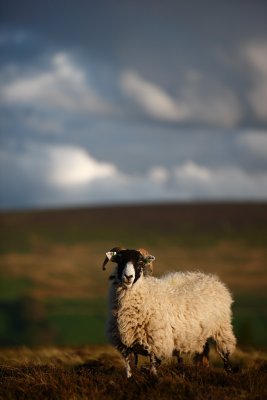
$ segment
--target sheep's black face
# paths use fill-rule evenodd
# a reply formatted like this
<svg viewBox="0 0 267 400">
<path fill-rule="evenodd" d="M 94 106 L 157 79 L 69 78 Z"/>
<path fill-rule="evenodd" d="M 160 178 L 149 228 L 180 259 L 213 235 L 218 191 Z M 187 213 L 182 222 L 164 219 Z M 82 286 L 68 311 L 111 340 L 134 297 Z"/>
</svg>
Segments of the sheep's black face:
<svg viewBox="0 0 267 400">
<path fill-rule="evenodd" d="M 131 287 L 142 275 L 145 264 L 143 257 L 138 251 L 134 250 L 123 250 L 118 254 L 116 256 L 116 261 L 118 265 L 117 270 L 118 278 L 119 282 L 123 284 L 127 288 Z"/>
<path fill-rule="evenodd" d="M 151 255 L 145 255 L 137 250 L 122 249 L 118 248 L 115 248 L 110 251 L 106 253 L 107 259 L 117 264 L 117 273 L 116 280 L 123 285 L 128 288 L 132 286 L 143 274 L 146 267 L 148 265 L 155 260 L 155 257 Z M 105 267 L 106 260 L 104 264 Z"/>
</svg>

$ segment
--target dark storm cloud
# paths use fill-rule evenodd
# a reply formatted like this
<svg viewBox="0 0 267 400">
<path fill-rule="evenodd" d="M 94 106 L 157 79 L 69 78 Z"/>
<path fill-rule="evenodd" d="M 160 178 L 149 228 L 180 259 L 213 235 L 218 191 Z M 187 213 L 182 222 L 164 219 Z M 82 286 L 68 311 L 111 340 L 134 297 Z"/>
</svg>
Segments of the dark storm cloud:
<svg viewBox="0 0 267 400">
<path fill-rule="evenodd" d="M 267 127 L 267 39 L 266 18 L 267 4 L 263 1 L 201 1 L 197 2 L 177 1 L 76 1 L 57 0 L 53 2 L 1 0 L 0 57 L 0 82 L 1 150 L 0 155 L 1 185 L 0 208 L 119 201 L 168 200 L 211 198 L 267 198 Z"/>
<path fill-rule="evenodd" d="M 183 1 L 152 2 L 104 1 L 95 2 L 79 1 L 75 2 L 59 0 L 45 4 L 40 1 L 7 1 L 2 8 L 2 18 L 4 35 L 8 36 L 8 32 L 13 29 L 13 37 L 23 39 L 14 41 L 17 49 L 9 52 L 10 59 L 16 54 L 18 60 L 44 64 L 46 58 L 59 51 L 68 51 L 78 57 L 85 70 L 92 74 L 95 84 L 115 101 L 134 110 L 136 118 L 151 117 L 149 99 L 140 103 L 143 93 L 139 93 L 138 87 L 145 83 L 168 94 L 173 104 L 172 110 L 179 115 L 179 109 L 188 108 L 187 118 L 177 118 L 178 122 L 198 126 L 220 125 L 227 126 L 245 125 L 249 122 L 262 127 L 263 120 L 255 110 L 259 101 L 248 97 L 255 84 L 251 75 L 259 73 L 252 64 L 242 56 L 246 46 L 263 42 L 266 46 L 267 36 L 265 18 L 267 8 L 265 2 L 259 1 L 222 2 L 204 1 L 194 3 Z M 124 72 L 124 84 L 119 90 L 116 83 Z M 160 109 L 160 104 L 152 116 L 157 114 Z M 135 80 L 128 81 L 134 76 Z"/>
</svg>

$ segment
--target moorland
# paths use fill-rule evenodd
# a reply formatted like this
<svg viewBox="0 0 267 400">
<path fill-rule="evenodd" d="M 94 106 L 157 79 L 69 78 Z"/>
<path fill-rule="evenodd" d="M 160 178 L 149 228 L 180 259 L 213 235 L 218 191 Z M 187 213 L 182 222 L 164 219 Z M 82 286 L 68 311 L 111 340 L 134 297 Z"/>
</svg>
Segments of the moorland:
<svg viewBox="0 0 267 400">
<path fill-rule="evenodd" d="M 73 209 L 0 212 L 0 399 L 65 399 L 160 398 L 195 399 L 267 399 L 266 383 L 267 269 L 267 203 L 192 203 L 188 204 L 173 204 L 97 207 Z M 211 369 L 197 368 L 189 360 L 182 366 L 177 366 L 173 362 L 160 368 L 158 378 L 150 377 L 146 370 L 145 359 L 131 381 L 126 384 L 122 362 L 117 353 L 107 345 L 105 330 L 109 269 L 103 273 L 101 266 L 105 256 L 105 252 L 118 245 L 130 248 L 146 247 L 156 258 L 154 274 L 158 276 L 169 270 L 198 270 L 216 274 L 228 285 L 234 297 L 233 314 L 233 323 L 238 342 L 238 348 L 233 358 L 234 375 L 226 376 L 219 361 L 214 355 Z"/>
</svg>

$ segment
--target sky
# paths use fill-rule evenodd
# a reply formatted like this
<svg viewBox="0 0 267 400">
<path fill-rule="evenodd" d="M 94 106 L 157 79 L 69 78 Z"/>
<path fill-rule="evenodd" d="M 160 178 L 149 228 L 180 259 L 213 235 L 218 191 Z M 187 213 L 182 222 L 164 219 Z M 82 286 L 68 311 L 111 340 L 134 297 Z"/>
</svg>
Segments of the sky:
<svg viewBox="0 0 267 400">
<path fill-rule="evenodd" d="M 267 2 L 263 0 L 198 0 L 135 0 L 74 0 L 23 0 L 0 0 L 0 210 L 152 202 L 244 200 L 267 201 Z"/>
</svg>

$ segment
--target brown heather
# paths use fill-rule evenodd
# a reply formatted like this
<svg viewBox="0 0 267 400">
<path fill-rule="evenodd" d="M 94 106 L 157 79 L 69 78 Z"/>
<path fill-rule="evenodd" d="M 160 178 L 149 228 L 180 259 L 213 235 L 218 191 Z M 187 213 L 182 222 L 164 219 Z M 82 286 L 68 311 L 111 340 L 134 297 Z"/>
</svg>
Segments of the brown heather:
<svg viewBox="0 0 267 400">
<path fill-rule="evenodd" d="M 164 364 L 159 368 L 158 377 L 150 376 L 144 358 L 141 365 L 130 380 L 126 379 L 123 365 L 119 355 L 109 346 L 102 347 L 58 348 L 47 348 L 31 350 L 27 348 L 5 349 L 0 352 L 0 400 L 20 399 L 39 400 L 45 399 L 54 400 L 117 399 L 175 399 L 188 400 L 192 399 L 203 400 L 216 399 L 223 400 L 265 400 L 267 396 L 267 354 L 256 352 L 246 352 L 236 351 L 233 360 L 234 372 L 230 375 L 226 374 L 212 352 L 212 364 L 211 368 L 197 367 L 188 361 L 183 365 L 177 365 L 172 362 L 168 364 Z"/>
</svg>

